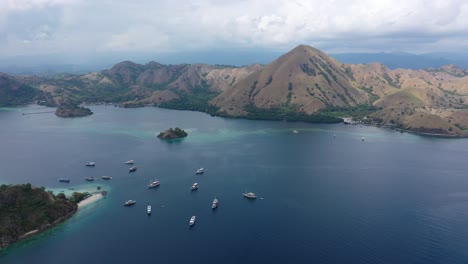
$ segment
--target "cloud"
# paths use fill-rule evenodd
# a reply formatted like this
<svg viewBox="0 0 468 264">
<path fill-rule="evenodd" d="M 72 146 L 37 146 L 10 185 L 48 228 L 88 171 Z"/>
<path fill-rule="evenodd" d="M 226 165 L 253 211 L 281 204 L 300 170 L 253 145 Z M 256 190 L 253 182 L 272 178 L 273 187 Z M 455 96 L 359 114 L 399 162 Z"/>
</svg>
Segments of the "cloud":
<svg viewBox="0 0 468 264">
<path fill-rule="evenodd" d="M 162 0 L 115 1 L 105 0 L 8 0 L 0 2 L 0 56 L 29 54 L 114 52 L 145 52 L 194 51 L 223 47 L 228 48 L 258 48 L 276 50 L 286 50 L 300 44 L 307 44 L 331 51 L 336 50 L 359 51 L 365 50 L 443 51 L 466 48 L 468 37 L 468 2 L 461 0 L 435 0 L 431 1 L 411 0 L 333 0 L 329 1 L 315 0 L 262 0 L 240 1 L 208 0 L 182 1 Z"/>
</svg>

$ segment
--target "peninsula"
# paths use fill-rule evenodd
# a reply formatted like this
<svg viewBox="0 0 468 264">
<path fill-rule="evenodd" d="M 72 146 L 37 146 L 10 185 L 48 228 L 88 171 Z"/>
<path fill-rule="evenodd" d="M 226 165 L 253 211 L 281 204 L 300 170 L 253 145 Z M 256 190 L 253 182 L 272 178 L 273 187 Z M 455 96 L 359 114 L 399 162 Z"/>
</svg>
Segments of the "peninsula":
<svg viewBox="0 0 468 264">
<path fill-rule="evenodd" d="M 175 129 L 171 128 L 165 131 L 160 133 L 158 136 L 158 138 L 163 139 L 172 139 L 183 138 L 187 136 L 188 135 L 184 130 L 177 127 Z"/>
<path fill-rule="evenodd" d="M 68 199 L 63 192 L 56 195 L 51 191 L 46 191 L 44 187 L 35 187 L 28 183 L 17 185 L 0 185 L 0 249 L 5 248 L 14 243 L 55 226 L 63 222 L 68 219 L 76 213 L 79 207 L 82 207 L 87 199 L 93 198 L 88 203 L 103 196 L 97 195 L 93 195 L 89 193 L 74 192 Z"/>
</svg>

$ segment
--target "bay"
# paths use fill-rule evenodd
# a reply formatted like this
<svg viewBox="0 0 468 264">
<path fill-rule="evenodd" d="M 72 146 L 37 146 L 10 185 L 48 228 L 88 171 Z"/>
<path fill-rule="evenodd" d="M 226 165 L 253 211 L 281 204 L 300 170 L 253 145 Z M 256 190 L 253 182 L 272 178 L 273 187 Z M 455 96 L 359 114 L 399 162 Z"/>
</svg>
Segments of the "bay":
<svg viewBox="0 0 468 264">
<path fill-rule="evenodd" d="M 14 184 L 27 182 L 59 191 L 63 189 L 100 186 L 110 191 L 108 197 L 82 209 L 69 221 L 45 233 L 7 249 L 0 257 L 0 263 L 139 263 L 151 261 L 157 263 L 179 263 L 186 261 L 205 263 L 465 263 L 468 259 L 467 245 L 468 237 L 468 178 L 467 174 L 468 140 L 432 138 L 372 127 L 241 120 L 212 117 L 203 113 L 152 108 L 123 109 L 110 106 L 91 106 L 94 115 L 85 118 L 63 119 L 50 114 L 21 115 L 37 111 L 38 105 L 0 110 L 0 183 Z M 170 142 L 157 139 L 156 133 L 177 125 L 190 133 L 186 139 Z M 83 177 L 111 175 L 113 180 L 86 183 Z M 137 173 L 128 173 L 128 166 L 122 163 L 133 158 L 138 168 Z M 146 186 L 153 177 L 162 182 L 160 187 L 150 190 Z M 252 201 L 241 196 L 246 191 L 254 192 L 260 197 Z M 220 200 L 220 207 L 213 211 L 210 204 L 215 196 Z M 129 199 L 137 200 L 137 204 L 129 209 L 122 203 Z M 197 215 L 197 224 L 192 228 L 188 228 L 191 215 Z M 145 210 L 148 203 L 153 206 L 153 214 L 148 217 Z M 199 190 L 191 193 L 190 188 L 193 182 L 199 182 Z M 56 181 L 62 177 L 72 178 L 68 185 Z M 194 175 L 199 166 L 207 170 L 204 175 Z M 83 165 L 94 160 L 97 166 L 92 169 Z"/>
</svg>

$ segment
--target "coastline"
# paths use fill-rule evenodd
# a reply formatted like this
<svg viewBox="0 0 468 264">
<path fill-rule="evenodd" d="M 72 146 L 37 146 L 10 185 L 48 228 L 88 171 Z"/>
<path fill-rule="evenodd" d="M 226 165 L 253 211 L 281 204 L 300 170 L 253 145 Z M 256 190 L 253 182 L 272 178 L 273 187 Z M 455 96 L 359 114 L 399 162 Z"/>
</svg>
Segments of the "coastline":
<svg viewBox="0 0 468 264">
<path fill-rule="evenodd" d="M 253 118 L 246 116 L 235 116 L 227 115 L 223 113 L 215 113 L 207 111 L 194 110 L 188 109 L 181 109 L 148 104 L 139 106 L 135 107 L 136 108 L 153 107 L 163 109 L 182 111 L 193 111 L 207 114 L 214 117 L 218 117 L 230 119 L 256 120 L 263 121 L 285 121 L 290 122 L 319 123 L 324 123 L 322 122 L 316 122 L 296 120 L 291 120 L 260 118 Z M 395 128 L 387 125 L 382 125 L 365 123 L 347 124 L 343 121 L 341 122 L 337 122 L 347 125 L 362 125 L 388 129 L 395 130 L 401 132 L 406 132 L 421 136 L 429 137 L 442 138 L 452 139 L 463 138 L 468 138 L 468 134 L 455 135 L 453 134 L 448 134 L 428 133 L 409 130 L 399 128 Z M 87 106 L 111 106 L 115 107 L 124 108 L 117 103 L 93 102 L 83 102 L 82 105 Z M 19 105 L 21 106 L 9 107 L 4 107 L 0 109 L 14 109 L 25 105 Z M 33 103 L 27 105 L 37 105 L 39 104 Z"/>
<path fill-rule="evenodd" d="M 77 204 L 79 211 L 79 209 L 96 202 L 103 198 L 105 196 L 101 193 L 103 192 L 98 192 L 94 193 L 91 193 L 91 196 L 81 201 Z"/>
<path fill-rule="evenodd" d="M 12 242 L 13 243 L 0 244 L 0 250 L 3 250 L 15 243 L 19 242 L 34 236 L 59 225 L 60 224 L 65 222 L 76 214 L 79 210 L 104 198 L 102 191 L 98 191 L 100 192 L 95 192 L 91 193 L 91 196 L 83 200 L 76 204 L 77 206 L 74 211 L 68 214 L 61 217 L 55 221 L 49 224 L 45 225 L 40 228 L 33 230 L 31 230 L 21 235 L 17 240 Z M 81 191 L 86 192 L 86 190 L 76 190 Z"/>
<path fill-rule="evenodd" d="M 78 206 L 77 208 L 68 214 L 63 216 L 51 223 L 44 225 L 37 229 L 29 231 L 23 234 L 16 239 L 17 240 L 6 242 L 7 243 L 0 244 L 0 251 L 4 250 L 13 245 L 17 243 L 25 240 L 50 229 L 55 227 L 69 219 L 74 215 L 75 215 L 78 210 Z"/>
<path fill-rule="evenodd" d="M 420 132 L 409 130 L 395 128 L 395 130 L 401 132 L 401 133 L 405 132 L 421 136 L 438 138 L 457 139 L 457 138 L 461 139 L 464 138 L 468 138 L 468 135 L 454 135 L 446 134 L 430 133 Z M 384 128 L 390 128 L 388 127 L 381 127 Z M 391 127 L 390 129 L 392 129 Z"/>
</svg>

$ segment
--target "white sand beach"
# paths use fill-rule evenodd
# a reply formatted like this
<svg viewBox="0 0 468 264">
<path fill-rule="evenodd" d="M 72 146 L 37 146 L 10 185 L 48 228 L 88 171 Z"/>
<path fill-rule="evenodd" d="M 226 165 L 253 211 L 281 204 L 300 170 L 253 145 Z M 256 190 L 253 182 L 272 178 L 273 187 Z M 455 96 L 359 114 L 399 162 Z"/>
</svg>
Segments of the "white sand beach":
<svg viewBox="0 0 468 264">
<path fill-rule="evenodd" d="M 103 198 L 103 196 L 101 192 L 97 193 L 94 193 L 88 198 L 78 203 L 78 209 L 90 204 L 99 200 L 102 198 Z"/>
</svg>

